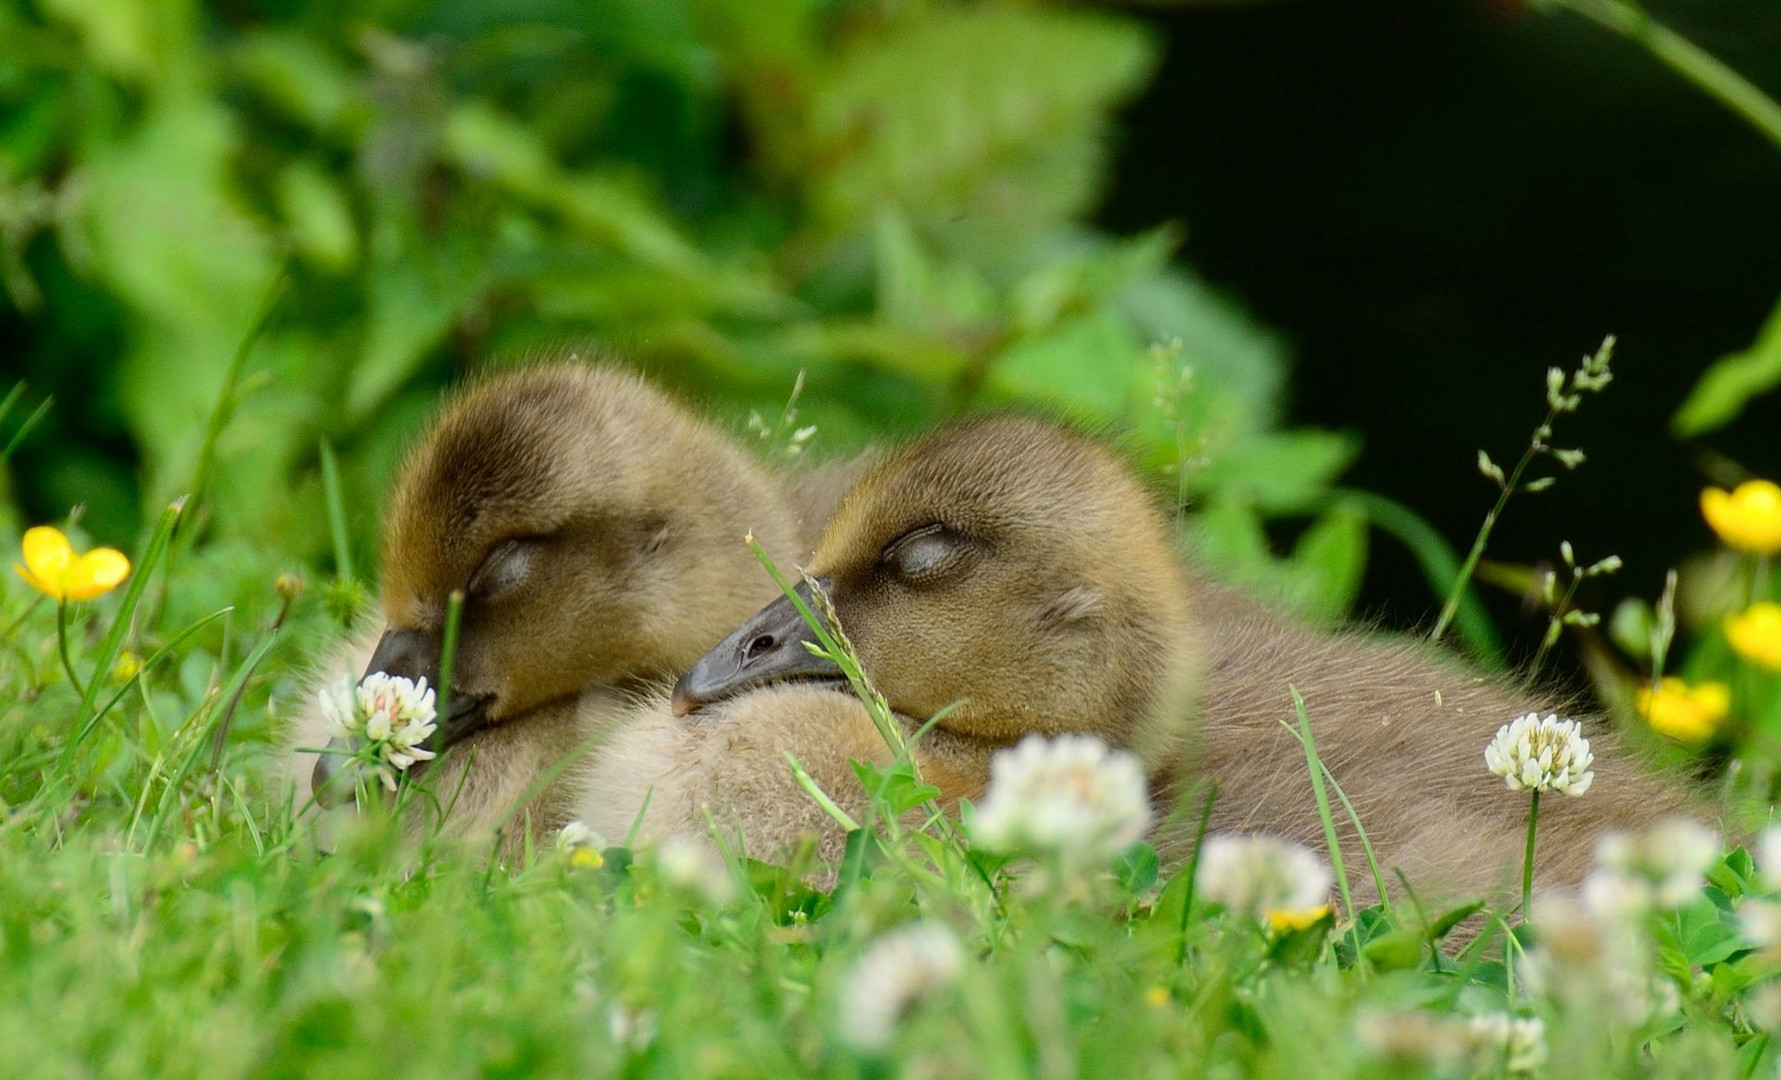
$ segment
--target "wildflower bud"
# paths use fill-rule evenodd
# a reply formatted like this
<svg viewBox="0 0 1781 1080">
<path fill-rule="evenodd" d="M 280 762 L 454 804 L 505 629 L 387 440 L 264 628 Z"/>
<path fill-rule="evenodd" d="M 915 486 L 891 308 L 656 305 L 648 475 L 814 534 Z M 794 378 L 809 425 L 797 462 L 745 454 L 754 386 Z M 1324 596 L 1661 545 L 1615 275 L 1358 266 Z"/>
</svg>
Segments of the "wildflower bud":
<svg viewBox="0 0 1781 1080">
<path fill-rule="evenodd" d="M 1555 449 L 1551 451 L 1552 456 L 1556 459 L 1568 470 L 1573 470 L 1585 461 L 1585 453 L 1579 449 Z"/>
<path fill-rule="evenodd" d="M 1548 369 L 1546 380 L 1546 399 L 1550 408 L 1556 411 L 1562 411 L 1563 395 L 1565 377 L 1563 371 L 1555 366 Z"/>
<path fill-rule="evenodd" d="M 304 591 L 306 587 L 306 581 L 301 575 L 291 572 L 284 572 L 277 575 L 274 582 L 275 592 L 287 603 L 294 602 Z"/>
<path fill-rule="evenodd" d="M 1599 614 L 1574 609 L 1563 614 L 1562 621 L 1565 625 L 1582 628 L 1592 627 L 1600 623 Z"/>
<path fill-rule="evenodd" d="M 125 682 L 131 679 L 140 671 L 142 664 L 142 658 L 134 652 L 126 649 L 121 652 L 111 670 L 111 678 L 118 682 Z"/>
<path fill-rule="evenodd" d="M 602 850 L 606 845 L 605 839 L 579 819 L 570 821 L 559 830 L 555 843 L 558 854 L 573 868 L 597 869 L 604 864 Z"/>
<path fill-rule="evenodd" d="M 1624 566 L 1621 558 L 1616 555 L 1610 555 L 1585 568 L 1584 576 L 1595 576 L 1615 573 Z"/>
<path fill-rule="evenodd" d="M 1560 548 L 1561 556 L 1566 566 L 1574 568 L 1575 564 L 1574 557 L 1574 551 L 1571 543 L 1568 541 L 1561 541 Z"/>
<path fill-rule="evenodd" d="M 1505 476 L 1502 470 L 1488 455 L 1484 450 L 1479 449 L 1477 462 L 1480 473 L 1496 482 L 1501 487 L 1505 482 Z"/>
<path fill-rule="evenodd" d="M 1554 477 L 1541 477 L 1522 485 L 1522 490 L 1527 493 L 1537 493 L 1550 489 L 1556 482 Z"/>
</svg>

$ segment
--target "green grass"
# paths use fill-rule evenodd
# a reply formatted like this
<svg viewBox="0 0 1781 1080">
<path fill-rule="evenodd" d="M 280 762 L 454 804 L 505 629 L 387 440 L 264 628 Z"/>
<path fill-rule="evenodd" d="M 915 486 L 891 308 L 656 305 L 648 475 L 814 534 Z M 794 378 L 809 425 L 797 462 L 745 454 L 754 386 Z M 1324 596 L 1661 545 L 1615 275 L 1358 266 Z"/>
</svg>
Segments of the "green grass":
<svg viewBox="0 0 1781 1080">
<path fill-rule="evenodd" d="M 970 848 L 956 828 L 906 826 L 925 793 L 910 775 L 874 785 L 886 798 L 850 849 L 857 863 L 833 896 L 811 891 L 799 873 L 731 859 L 734 898 L 720 906 L 677 887 L 644 852 L 608 849 L 599 867 L 576 866 L 545 843 L 515 866 L 474 847 L 408 846 L 379 814 L 346 823 L 334 854 L 318 855 L 306 827 L 295 823 L 272 748 L 278 720 L 296 708 L 305 658 L 340 629 L 324 589 L 310 589 L 285 610 L 276 554 L 197 542 L 165 580 L 164 526 L 139 554 L 133 588 L 69 610 L 71 660 L 90 690 L 77 697 L 57 657 L 56 610 L 15 581 L 0 599 L 0 625 L 12 625 L 0 679 L 0 945 L 0 1074 L 127 1076 L 412 1075 L 939 1076 L 1420 1075 L 1372 1052 L 1361 1033 L 1408 1009 L 1439 1017 L 1508 1011 L 1545 1020 L 1552 1076 L 1769 1075 L 1776 1056 L 1742 1017 L 1744 990 L 1774 967 L 1730 937 L 1728 909 L 1753 876 L 1747 857 L 1735 852 L 1692 906 L 1644 927 L 1653 968 L 1675 988 L 1681 1011 L 1630 1025 L 1599 1000 L 1533 996 L 1500 965 L 1500 935 L 1458 961 L 1428 946 L 1444 914 L 1399 903 L 1282 936 L 1189 899 L 1188 877 L 1170 875 L 1147 847 L 1127 852 L 1101 879 L 1065 888 L 1030 889 L 1036 871 Z M 916 1005 L 884 1058 L 848 1048 L 839 1001 L 857 958 L 883 930 L 924 917 L 951 927 L 968 956 L 960 976 Z M 120 680 L 113 654 L 154 658 Z"/>
</svg>

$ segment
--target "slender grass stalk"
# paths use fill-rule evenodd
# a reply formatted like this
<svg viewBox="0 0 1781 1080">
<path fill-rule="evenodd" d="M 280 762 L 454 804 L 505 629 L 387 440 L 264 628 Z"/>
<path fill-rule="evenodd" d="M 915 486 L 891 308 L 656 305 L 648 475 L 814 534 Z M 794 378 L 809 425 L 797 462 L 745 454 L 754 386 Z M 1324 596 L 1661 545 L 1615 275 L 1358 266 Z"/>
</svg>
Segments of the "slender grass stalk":
<svg viewBox="0 0 1781 1080">
<path fill-rule="evenodd" d="M 19 380 L 0 402 L 0 423 L 3 423 L 22 396 L 27 387 L 27 383 L 23 380 Z"/>
<path fill-rule="evenodd" d="M 145 546 L 133 563 L 135 570 L 123 596 L 118 612 L 99 649 L 94 669 L 96 673 L 111 670 L 142 598 L 146 584 L 168 546 L 176 525 L 180 519 L 187 501 L 183 495 L 168 505 Z M 89 721 L 94 715 L 95 698 L 101 681 L 96 675 L 85 687 L 74 721 L 82 737 L 92 729 Z M 64 750 L 61 773 L 70 774 L 74 754 L 81 738 L 70 739 Z"/>
<path fill-rule="evenodd" d="M 329 520 L 335 565 L 336 578 L 346 583 L 355 579 L 343 492 L 336 456 L 330 443 L 324 439 L 319 442 L 320 468 Z"/>
<path fill-rule="evenodd" d="M 1537 457 L 1551 455 L 1569 470 L 1584 461 L 1581 451 L 1556 449 L 1549 443 L 1558 416 L 1576 411 L 1585 392 L 1600 392 L 1613 379 L 1609 369 L 1616 339 L 1609 334 L 1592 356 L 1586 356 L 1580 366 L 1570 374 L 1568 389 L 1563 371 L 1556 367 L 1548 369 L 1546 393 L 1548 411 L 1534 432 L 1526 449 L 1508 476 L 1480 450 L 1477 465 L 1483 474 L 1497 483 L 1500 497 L 1488 513 L 1461 567 L 1429 637 L 1431 641 L 1439 641 L 1453 620 L 1497 522 L 1511 498 L 1522 490 L 1531 493 L 1549 488 L 1556 481 L 1551 475 L 1522 483 L 1525 472 Z"/>
<path fill-rule="evenodd" d="M 1322 764 L 1318 756 L 1305 704 L 1296 686 L 1289 684 L 1289 691 L 1293 699 L 1314 796 L 1345 910 L 1345 916 L 1351 925 L 1351 933 L 1355 934 L 1358 956 L 1358 929 L 1354 927 L 1354 910 L 1350 885 L 1338 839 L 1328 796 L 1325 788 Z"/>
<path fill-rule="evenodd" d="M 784 751 L 783 755 L 791 769 L 795 781 L 817 805 L 843 828 L 846 832 L 853 832 L 860 828 L 860 824 L 834 802 L 807 771 L 791 751 Z"/>
<path fill-rule="evenodd" d="M 75 739 L 76 745 L 86 739 L 91 732 L 131 689 L 143 683 L 148 673 L 154 669 L 180 646 L 202 629 L 231 611 L 233 608 L 224 608 L 201 618 L 182 630 L 142 662 L 135 673 L 94 714 L 77 734 Z"/>
<path fill-rule="evenodd" d="M 1581 575 L 1573 573 L 1569 584 L 1551 610 L 1548 625 L 1528 666 L 1527 677 L 1531 680 L 1539 674 L 1548 655 L 1561 636 L 1564 623 L 1564 616 L 1570 609 L 1582 579 Z"/>
<path fill-rule="evenodd" d="M 578 744 L 555 762 L 523 790 L 497 821 L 497 830 L 504 830 L 521 813 L 526 811 L 537 797 L 578 761 L 601 745 L 611 734 L 607 731 L 601 731 Z M 633 827 L 633 831 L 641 822 L 641 810 L 637 822 Z M 645 798 L 644 809 L 648 808 Z"/>
<path fill-rule="evenodd" d="M 1666 571 L 1664 588 L 1656 605 L 1653 625 L 1650 632 L 1652 664 L 1651 690 L 1654 695 L 1659 692 L 1667 662 L 1668 651 L 1674 640 L 1676 628 L 1675 601 L 1679 573 L 1673 568 Z"/>
<path fill-rule="evenodd" d="M 239 404 L 237 393 L 246 364 L 254 345 L 260 337 L 288 282 L 286 273 L 288 257 L 280 261 L 262 292 L 248 327 L 239 341 L 226 371 L 223 382 L 208 418 L 188 491 L 196 506 L 203 502 L 209 477 L 214 465 L 216 446 Z"/>
<path fill-rule="evenodd" d="M 1523 923 L 1528 922 L 1531 916 L 1531 896 L 1537 826 L 1541 792 L 1537 788 L 1532 792 L 1524 857 L 1521 918 Z"/>
<path fill-rule="evenodd" d="M 244 664 L 242 673 L 235 683 L 214 733 L 209 769 L 214 773 L 220 770 L 223 752 L 232 721 L 253 670 L 270 650 L 287 618 L 296 594 L 290 594 L 283 597 L 281 607 L 261 644 Z"/>
<path fill-rule="evenodd" d="M 1777 148 L 1781 150 L 1781 105 L 1743 76 L 1706 51 L 1652 18 L 1641 6 L 1628 0 L 1535 0 L 1541 6 L 1567 10 L 1634 41 L 1651 53 L 1654 57 L 1746 121 Z"/>
<path fill-rule="evenodd" d="M 1187 874 L 1187 883 L 1178 929 L 1177 968 L 1184 967 L 1187 960 L 1187 933 L 1197 885 L 1197 871 L 1218 789 L 1217 781 L 1213 779 L 1208 786 L 1195 836 L 1193 851 L 1187 866 L 1182 872 Z"/>
<path fill-rule="evenodd" d="M 48 396 L 25 419 L 0 451 L 0 465 L 4 465 L 29 434 L 42 420 L 47 414 L 54 402 L 53 396 Z M 15 387 L 13 394 L 9 394 L 6 404 L 9 410 L 14 397 L 23 387 L 22 383 Z"/>
<path fill-rule="evenodd" d="M 1374 848 L 1354 806 L 1326 764 L 1319 757 L 1317 765 L 1324 779 L 1335 792 L 1357 833 L 1358 838 L 1363 848 L 1381 905 L 1389 913 L 1393 909 L 1385 888 L 1385 879 Z M 1303 745 L 1304 739 L 1300 732 L 1282 720 L 1281 725 Z"/>
<path fill-rule="evenodd" d="M 1426 519 L 1401 503 L 1375 493 L 1338 487 L 1331 492 L 1329 505 L 1350 507 L 1362 514 L 1371 524 L 1397 539 L 1411 551 L 1432 591 L 1439 597 L 1448 597 L 1460 579 L 1460 559 L 1444 537 Z M 1452 628 L 1476 660 L 1496 668 L 1503 667 L 1503 647 L 1475 589 L 1461 589 Z"/>
</svg>

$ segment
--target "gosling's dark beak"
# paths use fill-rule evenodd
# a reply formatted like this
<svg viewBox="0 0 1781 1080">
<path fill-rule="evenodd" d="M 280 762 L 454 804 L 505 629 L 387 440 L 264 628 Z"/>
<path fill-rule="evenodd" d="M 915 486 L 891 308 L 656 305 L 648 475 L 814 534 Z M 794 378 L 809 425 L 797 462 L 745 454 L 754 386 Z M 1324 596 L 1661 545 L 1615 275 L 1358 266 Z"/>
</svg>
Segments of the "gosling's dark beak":
<svg viewBox="0 0 1781 1080">
<path fill-rule="evenodd" d="M 381 636 L 364 674 L 382 672 L 416 681 L 424 678 L 437 690 L 440 644 L 437 638 L 420 630 L 392 630 Z M 438 752 L 486 725 L 487 698 L 453 693 L 449 714 L 437 718 L 435 731 L 422 745 L 426 749 Z M 338 775 L 358 749 L 353 739 L 337 737 L 328 744 L 327 751 L 319 756 L 312 774 L 312 787 L 319 803 L 333 805 L 352 789 L 350 784 L 335 784 Z"/>
<path fill-rule="evenodd" d="M 674 686 L 671 710 L 679 718 L 703 706 L 766 682 L 811 678 L 842 679 L 844 673 L 833 662 L 813 656 L 805 645 L 819 640 L 790 600 L 782 595 L 735 630 L 694 665 Z M 809 582 L 799 584 L 793 591 L 815 610 Z M 817 578 L 817 585 L 826 590 L 828 581 Z"/>
</svg>

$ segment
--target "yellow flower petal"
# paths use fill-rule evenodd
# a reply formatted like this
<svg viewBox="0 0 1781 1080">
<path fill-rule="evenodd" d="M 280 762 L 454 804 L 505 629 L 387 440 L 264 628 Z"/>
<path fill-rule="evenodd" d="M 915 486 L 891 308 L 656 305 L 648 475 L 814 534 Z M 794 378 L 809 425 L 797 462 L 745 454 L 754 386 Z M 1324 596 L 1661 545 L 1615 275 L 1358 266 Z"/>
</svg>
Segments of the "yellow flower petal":
<svg viewBox="0 0 1781 1080">
<path fill-rule="evenodd" d="M 1700 501 L 1704 518 L 1726 545 L 1738 550 L 1764 555 L 1772 555 L 1781 552 L 1781 487 L 1768 480 L 1752 480 L 1742 483 L 1730 493 L 1713 487 L 1703 490 Z"/>
<path fill-rule="evenodd" d="M 126 556 L 114 549 L 101 547 L 77 558 L 64 574 L 66 597 L 75 600 L 88 600 L 108 592 L 122 582 L 130 573 L 130 565 Z"/>
<path fill-rule="evenodd" d="M 75 555 L 67 538 L 61 531 L 51 526 L 37 526 L 26 531 L 21 541 L 24 565 L 15 564 L 15 570 L 32 587 L 58 601 L 92 599 L 113 589 L 127 577 L 130 571 L 129 559 L 112 548 L 99 548 L 79 557 Z"/>
<path fill-rule="evenodd" d="M 1299 931 L 1311 927 L 1327 916 L 1330 910 L 1328 905 L 1299 909 L 1269 909 L 1263 914 L 1271 928 L 1278 932 Z"/>
<path fill-rule="evenodd" d="M 1658 733 L 1685 743 L 1703 743 L 1715 733 L 1721 720 L 1729 713 L 1731 698 L 1730 688 L 1725 683 L 1707 682 L 1691 687 L 1678 677 L 1665 677 L 1655 695 L 1648 687 L 1641 690 L 1638 699 L 1638 710 Z"/>
<path fill-rule="evenodd" d="M 1729 616 L 1725 619 L 1725 632 L 1729 643 L 1739 656 L 1771 671 L 1781 671 L 1781 604 L 1765 601 L 1754 604 L 1743 613 Z"/>
<path fill-rule="evenodd" d="M 64 575 L 73 557 L 72 547 L 63 532 L 51 526 L 36 526 L 26 531 L 22 538 L 21 546 L 24 563 L 23 567 L 14 566 L 28 584 L 54 599 L 61 600 L 64 596 Z"/>
</svg>

